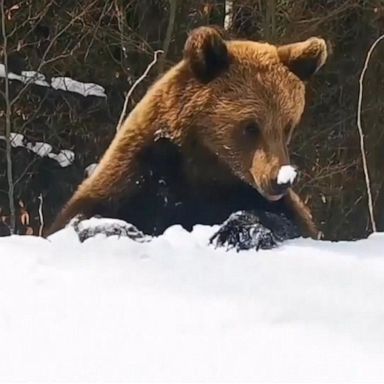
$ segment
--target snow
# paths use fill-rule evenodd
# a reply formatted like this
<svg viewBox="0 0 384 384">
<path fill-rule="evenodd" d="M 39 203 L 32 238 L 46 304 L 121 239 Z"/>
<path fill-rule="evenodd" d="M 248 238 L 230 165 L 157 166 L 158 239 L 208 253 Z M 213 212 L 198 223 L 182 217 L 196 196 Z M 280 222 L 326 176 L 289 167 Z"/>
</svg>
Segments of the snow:
<svg viewBox="0 0 384 384">
<path fill-rule="evenodd" d="M 289 165 L 285 165 L 280 168 L 280 169 L 278 173 L 277 180 L 277 184 L 284 184 L 289 183 L 293 184 L 297 174 L 297 172 L 294 167 L 293 167 Z"/>
<path fill-rule="evenodd" d="M 101 234 L 80 244 L 72 228 L 67 228 L 46 239 L 27 236 L 0 237 L 0 381 L 56 382 L 60 381 L 117 382 L 277 382 L 384 382 L 384 234 L 380 233 L 361 241 L 332 243 L 307 239 L 290 240 L 274 250 L 234 252 L 207 246 L 208 239 L 217 227 L 196 226 L 191 234 L 177 226 L 173 226 L 163 235 L 149 242 L 140 243 L 126 238 L 106 238 Z"/>
<path fill-rule="evenodd" d="M 61 167 L 66 167 L 70 165 L 74 162 L 75 156 L 74 152 L 66 149 L 62 150 L 59 150 L 61 151 L 57 154 L 53 153 L 48 153 L 48 157 L 57 161 Z"/>
<path fill-rule="evenodd" d="M 46 81 L 45 76 L 35 71 L 22 71 L 20 75 L 10 72 L 9 71 L 8 76 L 9 80 L 17 80 L 23 82 L 24 84 L 29 83 L 33 83 L 40 86 L 49 87 L 49 85 Z M 0 64 L 0 77 L 4 78 L 5 76 L 5 66 L 4 64 Z"/>
<path fill-rule="evenodd" d="M 92 83 L 83 83 L 72 79 L 68 77 L 53 77 L 51 80 L 51 86 L 55 89 L 59 89 L 67 91 L 74 92 L 78 93 L 84 96 L 89 96 L 89 95 L 101 97 L 106 97 L 105 91 L 103 87 L 99 85 Z"/>
<path fill-rule="evenodd" d="M 85 97 L 90 96 L 102 97 L 103 98 L 107 97 L 105 90 L 102 86 L 94 83 L 84 83 L 73 79 L 69 77 L 51 77 L 51 83 L 49 83 L 44 74 L 34 71 L 21 71 L 21 75 L 16 74 L 12 72 L 9 72 L 8 75 L 9 80 L 15 80 L 23 82 L 25 84 L 32 84 L 46 87 L 50 87 L 57 90 L 62 90 L 70 92 L 78 93 Z M 0 63 L 0 78 L 5 78 L 5 65 Z"/>
<path fill-rule="evenodd" d="M 105 90 L 102 86 L 94 83 L 84 83 L 73 79 L 69 77 L 51 77 L 51 83 L 48 82 L 45 75 L 36 71 L 22 71 L 20 75 L 10 72 L 8 74 L 9 80 L 16 80 L 24 83 L 25 84 L 33 84 L 46 87 L 50 87 L 54 89 L 77 93 L 85 97 L 89 96 L 93 96 L 105 98 L 107 97 Z M 72 164 L 75 158 L 74 152 L 66 149 L 62 150 L 58 153 L 52 153 L 52 147 L 49 143 L 38 142 L 34 144 L 29 143 L 24 144 L 24 135 L 17 133 L 11 133 L 12 147 L 24 147 L 34 152 L 41 157 L 47 156 L 57 161 L 61 167 L 66 167 Z M 6 73 L 4 64 L 0 64 L 0 78 L 4 78 Z M 5 140 L 4 136 L 0 134 L 0 140 Z M 91 168 L 90 171 L 93 172 L 95 168 Z"/>
<path fill-rule="evenodd" d="M 85 169 L 85 173 L 87 176 L 88 177 L 95 171 L 98 165 L 98 163 L 92 163 L 88 165 Z"/>
<path fill-rule="evenodd" d="M 18 147 L 25 147 L 24 142 L 24 135 L 17 133 L 11 132 L 9 137 L 11 142 L 11 146 L 15 148 Z M 3 136 L 0 138 L 5 140 L 5 137 Z"/>
<path fill-rule="evenodd" d="M 43 87 L 48 87 L 50 86 L 48 82 L 46 80 L 45 75 L 35 71 L 22 71 L 21 76 L 15 75 L 17 74 L 12 74 L 12 78 L 23 82 L 24 83 L 33 83 L 36 85 L 45 86 Z"/>
<path fill-rule="evenodd" d="M 10 134 L 11 146 L 15 148 L 18 147 L 22 147 L 27 149 L 35 153 L 40 157 L 44 157 L 48 156 L 49 158 L 53 159 L 58 162 L 61 167 L 66 167 L 74 163 L 75 158 L 75 154 L 73 151 L 65 149 L 61 150 L 57 154 L 52 152 L 53 147 L 49 144 L 44 142 L 37 142 L 33 143 L 27 141 L 23 134 L 11 132 Z M 0 135 L 0 140 L 5 140 L 5 136 Z"/>
<path fill-rule="evenodd" d="M 31 143 L 27 143 L 25 147 L 25 148 L 29 149 L 34 152 L 41 157 L 44 157 L 50 154 L 52 150 L 52 146 L 49 144 L 42 142 L 37 142 L 33 144 Z"/>
</svg>

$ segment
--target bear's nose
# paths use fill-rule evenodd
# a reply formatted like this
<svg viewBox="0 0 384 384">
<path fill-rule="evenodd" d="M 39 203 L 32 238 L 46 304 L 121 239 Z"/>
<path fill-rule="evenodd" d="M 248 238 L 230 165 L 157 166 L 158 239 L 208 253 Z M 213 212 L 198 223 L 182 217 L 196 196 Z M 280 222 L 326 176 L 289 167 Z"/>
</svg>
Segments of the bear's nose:
<svg viewBox="0 0 384 384">
<path fill-rule="evenodd" d="M 294 182 L 297 176 L 297 170 L 294 166 L 290 165 L 283 165 L 279 169 L 275 183 L 275 193 L 279 194 L 284 192 L 293 185 Z"/>
</svg>

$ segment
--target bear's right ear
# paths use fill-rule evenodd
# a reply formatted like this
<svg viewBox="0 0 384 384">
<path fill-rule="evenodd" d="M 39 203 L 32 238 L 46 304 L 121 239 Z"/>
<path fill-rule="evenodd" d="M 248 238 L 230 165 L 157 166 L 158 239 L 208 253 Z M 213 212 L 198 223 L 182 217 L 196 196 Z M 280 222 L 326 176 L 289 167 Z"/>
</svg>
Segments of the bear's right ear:
<svg viewBox="0 0 384 384">
<path fill-rule="evenodd" d="M 280 46 L 277 49 L 278 54 L 281 62 L 287 66 L 289 70 L 299 77 L 303 81 L 309 80 L 326 62 L 328 55 L 328 46 L 324 39 L 315 37 L 313 37 L 304 41 Z"/>
<path fill-rule="evenodd" d="M 198 80 L 204 83 L 207 83 L 216 77 L 229 66 L 229 57 L 224 35 L 220 29 L 212 26 L 207 26 L 203 27 L 199 27 L 191 31 L 184 46 L 184 58 L 190 67 L 193 73 Z"/>
</svg>

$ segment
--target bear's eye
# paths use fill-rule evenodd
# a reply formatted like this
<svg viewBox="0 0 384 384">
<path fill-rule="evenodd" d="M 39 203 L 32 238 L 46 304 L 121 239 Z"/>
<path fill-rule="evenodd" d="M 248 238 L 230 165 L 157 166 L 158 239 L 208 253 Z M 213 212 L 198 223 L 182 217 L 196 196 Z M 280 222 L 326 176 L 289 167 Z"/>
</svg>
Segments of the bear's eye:
<svg viewBox="0 0 384 384">
<path fill-rule="evenodd" d="M 256 122 L 252 121 L 253 122 L 247 122 L 244 127 L 243 130 L 244 135 L 249 139 L 255 139 L 259 137 L 260 133 L 260 128 L 258 124 Z"/>
</svg>

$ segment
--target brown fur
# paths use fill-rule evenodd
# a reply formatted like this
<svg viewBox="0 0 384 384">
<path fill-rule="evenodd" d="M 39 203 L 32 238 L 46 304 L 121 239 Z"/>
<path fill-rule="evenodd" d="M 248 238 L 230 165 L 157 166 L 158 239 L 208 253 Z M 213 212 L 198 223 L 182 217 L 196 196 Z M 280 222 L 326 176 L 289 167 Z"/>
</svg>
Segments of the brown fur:
<svg viewBox="0 0 384 384">
<path fill-rule="evenodd" d="M 161 136 L 169 139 L 179 150 L 183 162 L 171 164 L 177 168 L 178 179 L 174 184 L 182 184 L 180 195 L 194 196 L 189 201 L 194 203 L 205 198 L 213 204 L 221 199 L 226 206 L 222 194 L 234 192 L 239 184 L 247 185 L 256 190 L 268 201 L 278 195 L 275 181 L 279 167 L 290 162 L 287 147 L 295 126 L 299 123 L 305 104 L 305 81 L 323 65 L 327 56 L 325 41 L 317 38 L 279 47 L 265 43 L 234 40 L 225 41 L 219 31 L 210 27 L 202 27 L 192 31 L 185 44 L 184 58 L 166 73 L 151 87 L 126 120 L 102 158 L 95 172 L 81 184 L 46 234 L 50 234 L 62 228 L 77 214 L 83 214 L 86 218 L 98 213 L 113 214 L 107 204 L 129 199 L 130 195 L 139 195 L 143 168 L 140 162 L 143 152 L 150 149 Z M 280 200 L 288 207 L 302 224 L 305 233 L 314 237 L 318 234 L 308 210 L 293 191 L 289 190 Z"/>
</svg>

